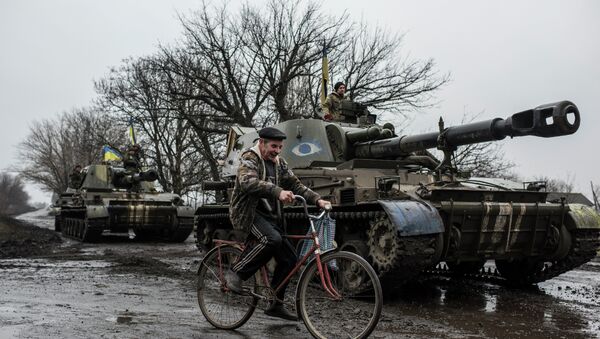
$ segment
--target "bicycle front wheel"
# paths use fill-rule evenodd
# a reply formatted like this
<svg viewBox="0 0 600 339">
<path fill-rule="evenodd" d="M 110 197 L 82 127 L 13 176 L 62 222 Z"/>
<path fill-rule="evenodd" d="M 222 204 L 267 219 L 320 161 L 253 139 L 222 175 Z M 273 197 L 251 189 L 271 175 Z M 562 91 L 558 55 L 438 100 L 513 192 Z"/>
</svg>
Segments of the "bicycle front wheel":
<svg viewBox="0 0 600 339">
<path fill-rule="evenodd" d="M 198 271 L 197 290 L 198 303 L 202 313 L 207 320 L 214 326 L 221 329 L 234 329 L 243 325 L 252 315 L 258 302 L 258 298 L 251 296 L 235 294 L 226 287 L 225 278 L 225 273 L 236 263 L 242 252 L 237 248 L 230 246 L 222 246 L 213 249 L 207 253 L 201 263 Z M 245 289 L 255 291 L 255 279 L 252 277 L 242 284 Z"/>
<path fill-rule="evenodd" d="M 380 317 L 383 303 L 381 285 L 376 273 L 366 260 L 356 254 L 349 252 L 341 251 L 329 253 L 321 257 L 321 265 L 324 275 L 324 281 L 321 280 L 316 260 L 312 261 L 303 272 L 298 285 L 296 305 L 301 317 L 310 333 L 317 338 L 365 338 L 375 329 Z M 327 289 L 323 287 L 324 283 Z"/>
</svg>

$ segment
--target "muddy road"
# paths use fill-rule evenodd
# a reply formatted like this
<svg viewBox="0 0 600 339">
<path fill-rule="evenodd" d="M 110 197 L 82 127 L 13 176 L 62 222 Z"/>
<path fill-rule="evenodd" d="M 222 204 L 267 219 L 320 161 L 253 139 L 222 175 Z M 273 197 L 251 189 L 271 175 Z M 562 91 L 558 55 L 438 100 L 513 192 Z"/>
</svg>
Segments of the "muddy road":
<svg viewBox="0 0 600 339">
<path fill-rule="evenodd" d="M 100 244 L 81 244 L 66 238 L 44 253 L 32 253 L 24 258 L 0 258 L 0 338 L 278 338 L 308 338 L 309 334 L 301 322 L 289 322 L 268 317 L 258 310 L 247 324 L 236 331 L 223 331 L 215 329 L 203 319 L 197 304 L 194 279 L 201 255 L 195 247 L 192 236 L 183 244 L 141 243 L 124 236 L 110 237 Z M 458 281 L 437 277 L 430 277 L 406 287 L 386 300 L 381 321 L 372 338 L 600 338 L 600 260 L 596 260 L 573 271 L 529 289 L 514 289 L 476 281 Z M 21 218 L 42 227 L 51 227 L 51 219 L 41 213 L 34 213 Z"/>
</svg>

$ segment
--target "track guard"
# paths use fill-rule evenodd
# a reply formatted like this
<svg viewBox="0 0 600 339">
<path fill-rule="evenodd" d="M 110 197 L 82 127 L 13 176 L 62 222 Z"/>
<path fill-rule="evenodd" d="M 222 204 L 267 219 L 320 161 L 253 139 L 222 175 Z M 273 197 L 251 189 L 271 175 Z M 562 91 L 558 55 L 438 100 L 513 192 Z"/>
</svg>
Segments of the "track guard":
<svg viewBox="0 0 600 339">
<path fill-rule="evenodd" d="M 86 215 L 88 219 L 104 218 L 108 218 L 109 216 L 109 212 L 106 206 L 102 205 L 90 205 L 86 206 Z"/>
<path fill-rule="evenodd" d="M 410 200 L 378 200 L 389 218 L 399 231 L 401 236 L 409 236 L 431 234 L 440 233 L 444 232 L 444 226 L 443 221 L 436 208 L 425 202 Z"/>
<path fill-rule="evenodd" d="M 189 206 L 178 206 L 177 209 L 177 216 L 181 218 L 194 218 L 195 213 L 195 209 Z"/>
<path fill-rule="evenodd" d="M 574 222 L 575 229 L 600 229 L 600 215 L 591 207 L 581 204 L 569 204 L 570 211 L 568 213 Z"/>
</svg>

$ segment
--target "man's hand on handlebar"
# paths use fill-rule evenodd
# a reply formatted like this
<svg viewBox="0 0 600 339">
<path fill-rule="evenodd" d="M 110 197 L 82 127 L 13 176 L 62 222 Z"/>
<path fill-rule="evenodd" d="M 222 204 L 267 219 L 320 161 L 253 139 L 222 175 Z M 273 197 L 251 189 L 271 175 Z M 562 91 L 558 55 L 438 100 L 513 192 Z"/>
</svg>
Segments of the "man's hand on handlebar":
<svg viewBox="0 0 600 339">
<path fill-rule="evenodd" d="M 279 195 L 279 200 L 282 202 L 286 203 L 290 203 L 294 201 L 294 193 L 291 191 L 283 190 Z"/>
<path fill-rule="evenodd" d="M 332 210 L 332 204 L 328 201 L 323 199 L 319 199 L 317 202 L 317 206 L 321 209 L 328 211 Z M 298 195 L 294 195 L 292 194 L 292 199 L 297 199 L 302 202 L 305 208 L 306 213 L 308 213 L 306 209 L 307 206 L 306 201 L 302 196 Z M 282 191 L 280 195 L 280 201 L 284 201 L 282 197 L 284 196 L 284 193 L 288 192 L 292 193 L 290 191 Z"/>
<path fill-rule="evenodd" d="M 330 202 L 323 199 L 319 199 L 317 202 L 317 206 L 322 209 L 327 210 L 331 210 L 332 206 Z"/>
</svg>

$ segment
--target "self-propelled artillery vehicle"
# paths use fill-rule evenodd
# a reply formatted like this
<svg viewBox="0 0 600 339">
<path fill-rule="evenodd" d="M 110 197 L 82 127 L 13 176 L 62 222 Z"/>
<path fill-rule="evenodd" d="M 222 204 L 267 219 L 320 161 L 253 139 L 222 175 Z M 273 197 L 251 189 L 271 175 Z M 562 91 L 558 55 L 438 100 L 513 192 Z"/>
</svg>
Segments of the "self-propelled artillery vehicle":
<svg viewBox="0 0 600 339">
<path fill-rule="evenodd" d="M 478 272 L 487 260 L 494 260 L 501 279 L 516 284 L 530 284 L 545 280 L 581 265 L 594 257 L 599 246 L 600 216 L 588 205 L 575 202 L 573 194 L 506 187 L 485 179 L 461 179 L 450 160 L 458 146 L 524 136 L 557 137 L 574 133 L 580 125 L 579 111 L 572 102 L 563 101 L 516 113 L 505 119 L 499 118 L 446 128 L 440 118 L 439 132 L 397 137 L 391 125 L 377 126 L 373 115 L 355 110 L 345 111 L 346 122 L 330 122 L 314 119 L 289 120 L 273 126 L 287 133 L 282 154 L 301 181 L 333 203 L 332 215 L 337 221 L 336 243 L 339 248 L 357 253 L 369 260 L 386 286 L 396 285 L 414 277 L 418 273 L 443 261 L 456 274 Z M 204 182 L 204 190 L 215 190 L 216 201 L 205 204 L 197 210 L 197 241 L 200 247 L 210 247 L 212 238 L 240 238 L 240 234 L 232 230 L 228 217 L 228 204 L 240 154 L 255 143 L 258 134 L 254 129 L 235 126 L 230 130 L 222 182 Z M 286 206 L 283 214 L 288 233 L 303 233 L 307 229 L 304 214 L 295 206 Z M 426 150 L 436 148 L 445 154 L 441 162 Z"/>
<path fill-rule="evenodd" d="M 110 165 L 101 164 L 87 166 L 83 171 L 83 181 L 79 188 L 60 199 L 60 207 L 59 212 L 55 217 L 55 231 L 61 231 L 63 235 L 85 242 L 92 242 L 100 240 L 103 232 L 126 233 L 133 229 L 136 239 L 155 239 L 173 242 L 182 242 L 189 236 L 193 229 L 194 209 L 185 205 L 177 194 L 158 192 L 152 184 L 158 177 L 155 170 L 141 171 L 129 171 L 124 168 Z"/>
</svg>

